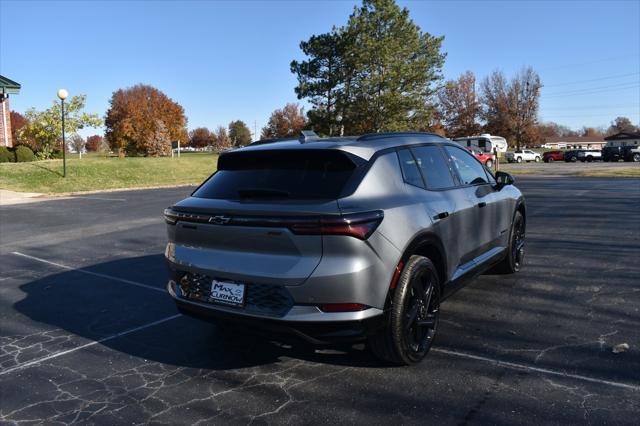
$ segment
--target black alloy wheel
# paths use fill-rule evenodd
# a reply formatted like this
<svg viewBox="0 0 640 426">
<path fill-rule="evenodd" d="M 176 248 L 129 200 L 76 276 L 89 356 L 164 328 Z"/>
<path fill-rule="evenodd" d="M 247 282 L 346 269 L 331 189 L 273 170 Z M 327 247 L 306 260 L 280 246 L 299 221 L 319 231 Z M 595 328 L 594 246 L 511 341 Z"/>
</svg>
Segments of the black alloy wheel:
<svg viewBox="0 0 640 426">
<path fill-rule="evenodd" d="M 410 365 L 418 363 L 425 357 L 432 345 L 437 331 L 440 308 L 440 288 L 439 279 L 436 268 L 428 258 L 415 255 L 409 258 L 397 283 L 392 297 L 388 322 L 385 328 L 369 339 L 369 346 L 376 357 L 384 361 L 400 365 Z"/>
</svg>

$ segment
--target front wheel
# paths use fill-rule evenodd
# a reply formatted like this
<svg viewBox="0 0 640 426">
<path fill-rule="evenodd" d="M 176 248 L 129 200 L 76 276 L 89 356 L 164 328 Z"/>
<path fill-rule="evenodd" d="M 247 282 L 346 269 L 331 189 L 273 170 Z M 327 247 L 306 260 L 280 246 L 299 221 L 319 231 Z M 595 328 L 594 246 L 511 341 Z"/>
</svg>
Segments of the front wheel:
<svg viewBox="0 0 640 426">
<path fill-rule="evenodd" d="M 493 161 L 490 159 L 485 162 L 485 166 L 490 169 L 491 169 L 493 165 Z"/>
<path fill-rule="evenodd" d="M 570 161 L 575 163 L 576 161 L 577 163 L 578 158 L 576 156 L 572 156 L 571 158 L 570 156 Z"/>
<path fill-rule="evenodd" d="M 428 258 L 415 255 L 410 257 L 399 279 L 391 301 L 390 311 L 386 326 L 380 332 L 369 339 L 369 346 L 376 357 L 384 361 L 400 365 L 411 365 L 419 362 L 425 357 L 433 343 L 439 321 L 440 291 L 439 279 L 436 268 Z"/>
<path fill-rule="evenodd" d="M 547 160 L 548 163 L 550 163 L 554 162 L 554 159 L 551 157 L 550 156 Z"/>
<path fill-rule="evenodd" d="M 517 158 L 517 163 L 522 163 L 522 158 L 520 157 Z"/>
<path fill-rule="evenodd" d="M 632 157 L 632 161 L 635 162 L 640 162 L 640 153 L 634 153 L 634 155 Z"/>
<path fill-rule="evenodd" d="M 524 261 L 525 225 L 524 217 L 520 211 L 516 211 L 511 228 L 510 239 L 508 248 L 508 252 L 505 258 L 492 269 L 492 272 L 503 274 L 510 274 L 519 272 Z"/>
<path fill-rule="evenodd" d="M 536 156 L 535 158 L 535 162 L 537 163 L 540 162 L 540 157 Z"/>
</svg>

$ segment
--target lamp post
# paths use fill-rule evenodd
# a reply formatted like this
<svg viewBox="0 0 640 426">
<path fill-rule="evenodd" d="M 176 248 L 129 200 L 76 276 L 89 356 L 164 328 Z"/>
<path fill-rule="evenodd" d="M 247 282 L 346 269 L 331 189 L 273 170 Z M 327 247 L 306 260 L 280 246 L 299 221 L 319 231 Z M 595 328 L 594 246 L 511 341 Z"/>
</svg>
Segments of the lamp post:
<svg viewBox="0 0 640 426">
<path fill-rule="evenodd" d="M 66 177 L 66 153 L 65 130 L 65 119 L 64 106 L 64 102 L 68 95 L 67 90 L 63 89 L 58 89 L 57 95 L 61 101 L 61 108 L 62 130 L 62 134 L 63 156 L 63 177 Z"/>
</svg>

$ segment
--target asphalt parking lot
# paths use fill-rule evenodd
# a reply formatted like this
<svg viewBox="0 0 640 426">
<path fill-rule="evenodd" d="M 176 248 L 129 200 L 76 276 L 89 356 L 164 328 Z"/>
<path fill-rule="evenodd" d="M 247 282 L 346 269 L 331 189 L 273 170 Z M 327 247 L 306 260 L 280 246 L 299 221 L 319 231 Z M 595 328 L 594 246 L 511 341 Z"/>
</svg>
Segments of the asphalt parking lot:
<svg viewBox="0 0 640 426">
<path fill-rule="evenodd" d="M 166 277 L 163 255 L 165 236 L 162 209 L 191 192 L 184 188 L 105 193 L 0 208 L 0 423 L 74 423 L 122 424 L 127 423 L 213 424 L 284 423 L 453 424 L 637 424 L 640 408 L 640 179 L 522 177 L 517 180 L 528 201 L 527 257 L 523 272 L 514 276 L 483 276 L 443 303 L 441 328 L 432 352 L 422 364 L 409 368 L 391 368 L 380 364 L 360 346 L 315 350 L 305 345 L 292 345 L 260 339 L 225 338 L 214 326 L 178 315 L 164 288 Z M 615 354 L 612 348 L 626 342 L 631 349 Z"/>
</svg>

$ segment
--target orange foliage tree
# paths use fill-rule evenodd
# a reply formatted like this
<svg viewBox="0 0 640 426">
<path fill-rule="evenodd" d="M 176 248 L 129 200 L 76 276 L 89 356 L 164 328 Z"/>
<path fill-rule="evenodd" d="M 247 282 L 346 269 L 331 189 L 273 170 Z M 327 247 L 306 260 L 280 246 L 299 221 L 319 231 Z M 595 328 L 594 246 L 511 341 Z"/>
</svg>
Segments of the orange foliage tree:
<svg viewBox="0 0 640 426">
<path fill-rule="evenodd" d="M 106 114 L 105 123 L 106 130 L 105 135 L 107 140 L 114 151 L 121 157 L 129 153 L 157 156 L 158 155 L 170 155 L 171 149 L 164 146 L 168 143 L 179 141 L 184 145 L 188 140 L 186 125 L 187 121 L 182 107 L 159 90 L 151 86 L 140 84 L 129 88 L 120 89 L 113 93 L 110 103 L 110 107 Z"/>
</svg>

